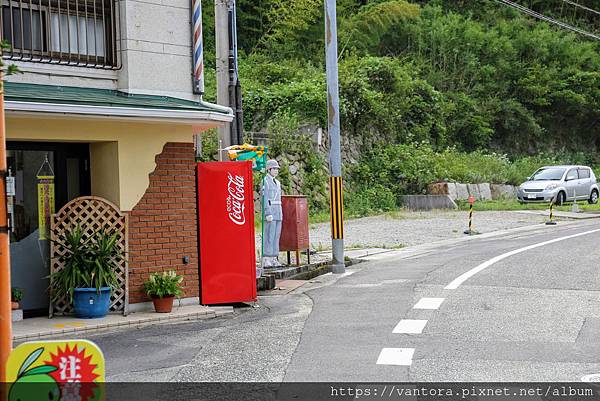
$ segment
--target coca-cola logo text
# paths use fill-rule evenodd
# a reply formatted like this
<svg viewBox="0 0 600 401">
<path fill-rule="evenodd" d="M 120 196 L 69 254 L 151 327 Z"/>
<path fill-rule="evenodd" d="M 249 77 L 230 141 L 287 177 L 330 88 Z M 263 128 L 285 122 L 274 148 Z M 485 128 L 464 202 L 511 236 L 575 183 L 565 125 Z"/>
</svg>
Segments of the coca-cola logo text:
<svg viewBox="0 0 600 401">
<path fill-rule="evenodd" d="M 246 221 L 245 214 L 245 202 L 244 181 L 244 177 L 239 175 L 234 176 L 228 172 L 228 187 L 227 210 L 230 220 L 237 225 L 244 225 Z"/>
</svg>

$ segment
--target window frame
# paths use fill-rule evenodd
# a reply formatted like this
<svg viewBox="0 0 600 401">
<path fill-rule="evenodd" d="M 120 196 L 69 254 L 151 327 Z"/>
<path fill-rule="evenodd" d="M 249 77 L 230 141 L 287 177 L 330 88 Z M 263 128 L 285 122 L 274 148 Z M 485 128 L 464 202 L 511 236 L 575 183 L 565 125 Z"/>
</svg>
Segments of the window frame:
<svg viewBox="0 0 600 401">
<path fill-rule="evenodd" d="M 34 32 L 32 28 L 34 20 L 41 22 L 40 29 L 41 46 L 42 50 L 26 49 L 25 46 L 32 44 L 34 39 L 30 39 L 28 44 L 21 43 L 21 47 L 9 49 L 3 53 L 3 58 L 12 60 L 36 62 L 104 69 L 121 69 L 121 61 L 118 46 L 118 38 L 120 30 L 120 17 L 116 0 L 101 0 L 100 4 L 95 0 L 89 0 L 85 2 L 86 7 L 74 0 L 37 0 L 38 4 L 31 3 L 26 0 L 0 0 L 2 11 L 0 18 L 3 35 L 5 27 L 5 9 L 9 19 L 10 29 L 10 35 L 9 42 L 17 42 L 16 38 L 20 33 L 20 39 L 23 43 L 25 38 L 23 22 L 26 18 L 30 20 L 30 32 Z M 86 35 L 86 47 L 80 52 L 80 24 L 82 20 L 87 22 L 84 31 Z M 71 43 L 71 17 L 75 17 L 77 31 L 75 35 L 77 42 L 74 47 Z M 15 8 L 21 20 L 21 32 L 14 32 L 14 12 Z M 53 33 L 52 27 L 54 15 L 58 20 L 58 34 Z M 102 37 L 102 54 L 98 54 L 98 37 Z M 32 17 L 30 10 L 39 11 L 43 17 Z M 58 38 L 58 50 L 53 50 L 54 45 L 53 36 Z M 93 35 L 88 36 L 90 21 L 93 21 Z M 96 28 L 99 21 L 102 26 L 102 31 L 99 36 Z M 95 54 L 87 54 L 91 49 L 88 43 L 94 43 L 93 49 Z M 61 45 L 66 35 L 67 41 L 66 48 Z M 62 27 L 63 17 L 67 23 Z M 62 28 L 66 28 L 66 32 L 62 32 Z M 40 6 L 41 1 L 46 2 Z"/>
<path fill-rule="evenodd" d="M 579 179 L 590 179 L 591 177 L 591 173 L 589 168 L 579 168 L 578 171 Z M 587 176 L 588 177 L 582 177 L 580 172 L 583 172 L 581 171 L 586 172 Z"/>
<path fill-rule="evenodd" d="M 568 170 L 565 177 L 565 181 L 572 181 L 577 180 L 579 179 L 579 175 L 578 168 L 572 168 Z M 569 178 L 569 174 L 573 172 L 575 172 L 575 178 Z"/>
</svg>

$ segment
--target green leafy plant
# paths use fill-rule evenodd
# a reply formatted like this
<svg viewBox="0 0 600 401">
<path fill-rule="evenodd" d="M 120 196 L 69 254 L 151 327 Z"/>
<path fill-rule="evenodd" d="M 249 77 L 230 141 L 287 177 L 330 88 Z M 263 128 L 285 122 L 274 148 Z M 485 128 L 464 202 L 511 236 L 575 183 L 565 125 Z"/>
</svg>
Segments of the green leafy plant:
<svg viewBox="0 0 600 401">
<path fill-rule="evenodd" d="M 99 231 L 86 239 L 82 228 L 79 224 L 75 228 L 59 234 L 57 239 L 52 241 L 57 245 L 61 255 L 57 259 L 64 264 L 64 268 L 50 275 L 54 302 L 66 295 L 71 303 L 75 288 L 95 288 L 99 292 L 102 287 L 114 288 L 118 286 L 118 280 L 115 272 L 124 256 L 118 246 L 119 234 L 114 232 Z"/>
<path fill-rule="evenodd" d="M 11 290 L 11 302 L 20 302 L 23 298 L 24 293 L 22 289 L 16 287 L 12 287 Z"/>
<path fill-rule="evenodd" d="M 7 76 L 12 75 L 20 72 L 17 66 L 13 64 L 9 64 L 7 65 L 3 62 L 1 56 L 0 59 L 0 68 L 2 71 L 2 75 Z M 4 40 L 0 42 L 0 56 L 2 55 L 4 51 L 7 51 L 11 49 L 11 46 L 8 41 Z"/>
<path fill-rule="evenodd" d="M 162 273 L 155 273 L 151 274 L 148 280 L 144 284 L 146 292 L 150 297 L 160 298 L 174 296 L 180 297 L 183 293 L 181 288 L 181 284 L 183 280 L 183 276 L 177 275 L 175 271 L 166 271 Z"/>
</svg>

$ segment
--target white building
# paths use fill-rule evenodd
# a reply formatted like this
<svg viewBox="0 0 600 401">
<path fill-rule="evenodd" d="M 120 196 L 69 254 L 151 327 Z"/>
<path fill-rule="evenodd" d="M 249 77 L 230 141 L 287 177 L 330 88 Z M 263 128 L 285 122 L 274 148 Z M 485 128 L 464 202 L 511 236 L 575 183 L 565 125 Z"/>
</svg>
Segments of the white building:
<svg viewBox="0 0 600 401">
<path fill-rule="evenodd" d="M 40 209 L 36 181 L 47 157 L 55 180 L 55 211 L 77 196 L 88 195 L 103 197 L 131 214 L 130 263 L 131 302 L 145 301 L 140 285 L 150 271 L 159 271 L 170 267 L 181 268 L 187 279 L 186 296 L 198 296 L 198 257 L 191 247 L 179 254 L 165 245 L 163 253 L 154 252 L 151 266 L 145 263 L 143 234 L 136 235 L 139 222 L 136 213 L 150 218 L 162 208 L 147 200 L 156 192 L 154 176 L 169 177 L 188 186 L 193 184 L 193 170 L 183 172 L 181 177 L 169 169 L 169 164 L 184 158 L 188 169 L 194 169 L 193 134 L 219 126 L 233 119 L 232 110 L 201 102 L 199 96 L 193 93 L 191 0 L 2 0 L 2 36 L 13 48 L 4 53 L 5 62 L 16 64 L 23 73 L 9 77 L 5 87 L 9 165 L 16 182 L 16 192 L 11 196 L 13 229 L 12 234 L 12 284 L 25 290 L 23 305 L 27 315 L 38 315 L 47 309 L 47 253 L 40 238 L 39 227 Z M 174 222 L 179 214 L 195 213 L 195 206 L 188 191 L 181 193 L 183 208 L 168 215 Z M 191 264 L 182 265 L 180 256 L 191 256 Z M 196 241 L 195 233 L 190 230 L 185 242 Z"/>
</svg>

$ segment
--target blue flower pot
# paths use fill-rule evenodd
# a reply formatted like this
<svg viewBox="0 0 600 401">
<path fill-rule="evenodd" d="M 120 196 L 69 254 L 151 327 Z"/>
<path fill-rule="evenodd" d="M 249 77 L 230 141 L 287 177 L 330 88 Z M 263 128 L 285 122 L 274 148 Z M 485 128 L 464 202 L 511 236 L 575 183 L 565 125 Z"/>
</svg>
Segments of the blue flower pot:
<svg viewBox="0 0 600 401">
<path fill-rule="evenodd" d="M 74 288 L 74 298 L 73 303 L 76 317 L 89 319 L 90 318 L 100 318 L 106 316 L 109 310 L 110 304 L 110 295 L 111 291 L 110 287 L 101 287 L 99 293 L 96 288 Z"/>
</svg>

